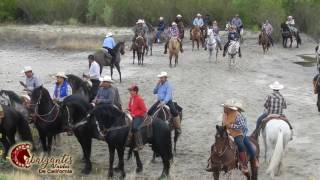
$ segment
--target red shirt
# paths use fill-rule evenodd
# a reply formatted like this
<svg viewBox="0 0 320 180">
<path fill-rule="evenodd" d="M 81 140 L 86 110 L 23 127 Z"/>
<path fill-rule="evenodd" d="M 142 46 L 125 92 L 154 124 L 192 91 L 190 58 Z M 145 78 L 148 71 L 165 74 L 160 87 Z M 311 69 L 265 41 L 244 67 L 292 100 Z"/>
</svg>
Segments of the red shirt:
<svg viewBox="0 0 320 180">
<path fill-rule="evenodd" d="M 135 96 L 131 96 L 128 104 L 128 109 L 132 117 L 143 117 L 147 111 L 147 109 L 145 105 L 144 100 L 138 95 L 133 95 Z"/>
</svg>

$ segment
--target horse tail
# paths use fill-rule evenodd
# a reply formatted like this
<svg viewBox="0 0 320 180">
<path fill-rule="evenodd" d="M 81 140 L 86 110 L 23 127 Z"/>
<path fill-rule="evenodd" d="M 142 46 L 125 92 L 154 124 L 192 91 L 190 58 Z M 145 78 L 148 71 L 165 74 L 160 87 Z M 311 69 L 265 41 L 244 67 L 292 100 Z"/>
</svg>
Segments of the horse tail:
<svg viewBox="0 0 320 180">
<path fill-rule="evenodd" d="M 284 136 L 282 131 L 280 128 L 280 132 L 278 134 L 277 141 L 275 147 L 275 149 L 272 156 L 269 166 L 266 171 L 266 173 L 276 172 L 274 170 L 278 167 L 281 161 L 284 149 L 283 141 Z"/>
<path fill-rule="evenodd" d="M 18 116 L 17 129 L 20 136 L 23 141 L 28 141 L 33 144 L 33 140 L 30 128 L 28 124 L 28 122 L 21 113 L 18 113 Z"/>
<path fill-rule="evenodd" d="M 153 120 L 152 125 L 153 133 L 153 137 L 152 148 L 155 153 L 160 155 L 164 161 L 169 161 L 173 158 L 172 149 L 171 131 L 169 126 L 161 119 L 157 118 Z"/>
</svg>

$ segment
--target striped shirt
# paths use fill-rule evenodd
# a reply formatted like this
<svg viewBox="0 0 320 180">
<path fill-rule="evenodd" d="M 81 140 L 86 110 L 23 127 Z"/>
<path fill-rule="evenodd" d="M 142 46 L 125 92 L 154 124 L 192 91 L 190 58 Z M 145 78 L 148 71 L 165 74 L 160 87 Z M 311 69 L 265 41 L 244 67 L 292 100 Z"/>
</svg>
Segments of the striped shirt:
<svg viewBox="0 0 320 180">
<path fill-rule="evenodd" d="M 286 109 L 287 107 L 286 102 L 284 98 L 280 93 L 279 91 L 274 91 L 272 94 L 267 96 L 265 104 L 264 103 L 265 111 L 269 114 L 276 114 L 283 115 L 283 109 Z"/>
<path fill-rule="evenodd" d="M 245 117 L 245 116 L 240 113 L 238 113 L 236 117 L 235 123 L 230 125 L 230 128 L 237 130 L 243 131 L 242 132 L 244 136 L 247 134 L 248 130 L 247 125 L 247 121 Z"/>
</svg>

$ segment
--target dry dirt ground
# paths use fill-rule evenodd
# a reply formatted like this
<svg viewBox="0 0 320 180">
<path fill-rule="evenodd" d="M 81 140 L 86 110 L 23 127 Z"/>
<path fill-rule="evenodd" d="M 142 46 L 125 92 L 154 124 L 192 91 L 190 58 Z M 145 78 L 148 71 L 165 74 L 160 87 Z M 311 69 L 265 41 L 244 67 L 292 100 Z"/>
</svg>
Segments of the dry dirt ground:
<svg viewBox="0 0 320 180">
<path fill-rule="evenodd" d="M 168 71 L 169 79 L 174 88 L 174 98 L 183 108 L 182 136 L 179 140 L 177 150 L 171 170 L 171 179 L 211 179 L 211 174 L 204 171 L 210 151 L 210 147 L 214 139 L 215 125 L 220 123 L 216 118 L 222 111 L 220 104 L 225 100 L 233 97 L 242 99 L 246 105 L 246 114 L 250 133 L 254 129 L 257 117 L 263 110 L 263 105 L 266 95 L 272 91 L 267 86 L 277 79 L 286 86 L 282 92 L 288 103 L 288 107 L 285 113 L 292 123 L 294 128 L 294 139 L 290 142 L 284 158 L 284 167 L 278 180 L 303 180 L 311 178 L 320 179 L 320 151 L 319 114 L 316 109 L 316 98 L 312 91 L 312 85 L 311 81 L 316 72 L 314 67 L 303 67 L 292 62 L 304 60 L 296 55 L 305 54 L 313 54 L 315 43 L 308 36 L 303 36 L 303 44 L 300 48 L 285 49 L 277 43 L 265 56 L 262 52 L 262 48 L 257 45 L 257 34 L 247 33 L 242 47 L 243 55 L 241 59 L 237 58 L 237 66 L 229 71 L 226 59 L 219 54 L 218 63 L 208 62 L 208 55 L 206 51 L 191 51 L 191 44 L 188 39 L 184 44 L 185 52 L 179 56 L 179 65 L 175 68 L 169 68 L 168 63 L 168 56 L 163 54 L 163 44 L 154 45 L 154 56 L 146 56 L 144 66 L 140 67 L 136 64 L 132 65 L 132 53 L 127 49 L 121 61 L 121 68 L 123 75 L 123 82 L 119 84 L 117 72 L 115 75 L 116 84 L 119 89 L 123 103 L 125 107 L 129 96 L 126 89 L 132 83 L 137 83 L 140 87 L 142 96 L 146 101 L 147 106 L 151 106 L 155 99 L 152 94 L 152 90 L 157 80 L 156 75 L 161 71 Z M 56 72 L 61 71 L 78 75 L 88 71 L 87 56 L 91 51 L 86 52 L 46 50 L 27 44 L 15 43 L 0 43 L 0 89 L 9 89 L 21 93 L 21 88 L 17 82 L 24 79 L 21 73 L 23 67 L 29 65 L 33 67 L 35 73 L 43 80 L 44 86 L 52 92 L 54 81 L 52 77 Z M 55 155 L 64 152 L 72 154 L 75 160 L 73 168 L 76 173 L 69 179 L 106 179 L 108 163 L 108 149 L 106 143 L 94 140 L 92 153 L 93 171 L 90 176 L 81 176 L 80 171 L 83 166 L 81 159 L 82 154 L 80 146 L 75 137 L 63 136 L 62 144 L 55 148 Z M 151 179 L 160 175 L 162 167 L 160 159 L 154 164 L 150 162 L 152 154 L 150 147 L 146 146 L 141 152 L 145 170 L 140 174 L 135 174 L 135 161 L 131 160 L 124 163 L 128 179 Z M 265 173 L 267 166 L 262 157 L 260 161 L 259 179 L 264 180 L 271 179 Z M 236 170 L 231 177 L 236 180 L 244 178 Z M 75 28 L 77 32 L 94 31 L 90 28 Z M 39 178 L 62 179 L 67 177 L 43 177 Z M 102 74 L 109 74 L 109 68 L 105 68 Z M 7 169 L 6 172 L 10 173 L 12 169 Z"/>
</svg>

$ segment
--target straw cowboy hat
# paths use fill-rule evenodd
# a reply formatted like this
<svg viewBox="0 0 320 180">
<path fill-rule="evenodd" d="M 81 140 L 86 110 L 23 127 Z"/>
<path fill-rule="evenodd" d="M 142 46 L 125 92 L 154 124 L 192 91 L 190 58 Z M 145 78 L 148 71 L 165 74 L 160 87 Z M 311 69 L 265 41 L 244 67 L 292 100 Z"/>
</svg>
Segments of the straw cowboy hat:
<svg viewBox="0 0 320 180">
<path fill-rule="evenodd" d="M 108 32 L 105 37 L 110 37 L 114 35 L 110 32 Z"/>
<path fill-rule="evenodd" d="M 160 78 L 163 77 L 168 77 L 168 76 L 167 72 L 163 72 L 165 71 L 162 72 L 156 76 Z"/>
<path fill-rule="evenodd" d="M 67 79 L 67 77 L 64 72 L 59 72 L 54 76 L 57 77 L 61 77 Z"/>
<path fill-rule="evenodd" d="M 243 112 L 245 111 L 244 105 L 242 101 L 237 99 L 233 99 L 235 98 L 226 100 L 226 102 L 222 104 L 222 106 L 233 110 L 239 110 Z"/>
<path fill-rule="evenodd" d="M 274 90 L 280 90 L 284 88 L 284 85 L 281 84 L 277 81 L 276 81 L 268 86 L 270 87 L 270 88 Z"/>
<path fill-rule="evenodd" d="M 111 77 L 107 75 L 102 78 L 99 78 L 100 82 L 108 82 L 113 83 L 114 82 L 111 78 Z"/>
<path fill-rule="evenodd" d="M 176 22 L 172 22 L 172 26 L 178 25 L 176 23 Z"/>
<path fill-rule="evenodd" d="M 30 66 L 25 66 L 23 70 L 22 69 L 22 73 L 24 73 L 32 71 L 32 67 Z"/>
<path fill-rule="evenodd" d="M 179 14 L 175 17 L 180 18 L 183 16 Z"/>
<path fill-rule="evenodd" d="M 197 13 L 197 16 L 201 16 L 201 14 L 199 13 Z"/>
<path fill-rule="evenodd" d="M 163 17 L 159 17 L 159 20 L 163 20 Z"/>
</svg>

